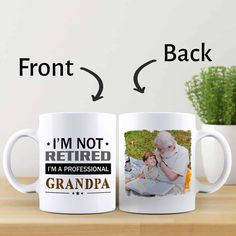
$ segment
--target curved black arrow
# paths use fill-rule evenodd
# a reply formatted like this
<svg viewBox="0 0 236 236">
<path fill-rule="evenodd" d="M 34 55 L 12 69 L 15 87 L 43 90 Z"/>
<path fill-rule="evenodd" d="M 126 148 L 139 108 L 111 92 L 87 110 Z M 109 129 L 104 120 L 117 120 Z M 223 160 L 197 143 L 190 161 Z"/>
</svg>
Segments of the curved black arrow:
<svg viewBox="0 0 236 236">
<path fill-rule="evenodd" d="M 90 70 L 86 68 L 82 67 L 80 69 L 85 71 L 92 75 L 93 76 L 97 79 L 99 85 L 99 89 L 96 95 L 94 96 L 95 95 L 91 95 L 93 101 L 96 101 L 104 97 L 102 96 L 101 96 L 103 89 L 103 83 L 101 79 L 97 74 Z"/>
<path fill-rule="evenodd" d="M 138 82 L 138 76 L 141 70 L 148 65 L 157 61 L 158 60 L 152 59 L 154 60 L 151 60 L 141 65 L 135 72 L 133 78 L 134 83 L 136 87 L 133 89 L 141 93 L 144 93 L 145 89 L 145 87 L 142 87 L 142 89 Z"/>
</svg>

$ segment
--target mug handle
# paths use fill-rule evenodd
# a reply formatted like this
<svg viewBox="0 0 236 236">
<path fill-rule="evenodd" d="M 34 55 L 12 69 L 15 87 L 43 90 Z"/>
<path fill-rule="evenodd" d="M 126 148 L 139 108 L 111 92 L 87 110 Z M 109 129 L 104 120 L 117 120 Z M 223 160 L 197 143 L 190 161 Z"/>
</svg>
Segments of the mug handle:
<svg viewBox="0 0 236 236">
<path fill-rule="evenodd" d="M 23 193 L 32 193 L 36 192 L 37 188 L 38 180 L 33 183 L 28 185 L 19 183 L 15 177 L 12 171 L 11 164 L 11 155 L 13 147 L 17 141 L 19 139 L 23 137 L 29 137 L 36 141 L 38 143 L 37 131 L 30 129 L 26 129 L 18 131 L 11 136 L 7 142 L 4 150 L 3 157 L 3 166 L 5 174 L 8 180 L 13 187 L 17 190 Z"/>
<path fill-rule="evenodd" d="M 197 142 L 201 139 L 207 137 L 212 137 L 216 139 L 221 145 L 223 149 L 224 157 L 224 165 L 223 170 L 220 176 L 216 182 L 212 184 L 203 184 L 198 181 L 197 182 L 198 188 L 198 192 L 205 193 L 211 193 L 216 191 L 224 185 L 226 181 L 229 176 L 231 169 L 232 163 L 232 159 L 231 150 L 229 145 L 227 141 L 224 136 L 220 133 L 216 131 L 207 131 L 201 130 L 197 132 L 196 142 Z"/>
</svg>

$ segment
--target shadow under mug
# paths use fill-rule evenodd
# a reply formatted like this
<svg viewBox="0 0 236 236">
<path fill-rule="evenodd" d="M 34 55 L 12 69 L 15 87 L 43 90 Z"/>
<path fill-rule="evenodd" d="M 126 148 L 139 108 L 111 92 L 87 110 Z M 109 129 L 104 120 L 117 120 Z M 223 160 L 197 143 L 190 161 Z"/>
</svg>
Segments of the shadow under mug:
<svg viewBox="0 0 236 236">
<path fill-rule="evenodd" d="M 185 212 L 195 210 L 195 205 L 196 195 L 198 192 L 209 193 L 217 191 L 226 181 L 229 175 L 231 168 L 231 151 L 229 145 L 224 137 L 219 132 L 213 131 L 196 130 L 195 117 L 193 114 L 179 113 L 144 113 L 135 113 L 121 114 L 119 117 L 119 208 L 124 211 L 136 213 L 163 214 Z M 205 137 L 214 137 L 221 145 L 224 152 L 224 165 L 223 170 L 219 178 L 211 185 L 206 185 L 198 181 L 196 175 L 196 163 L 195 152 L 196 142 Z M 213 162 L 212 168 L 215 167 Z"/>
<path fill-rule="evenodd" d="M 116 207 L 115 202 L 116 170 L 115 166 L 116 162 L 115 154 L 116 146 L 116 116 L 112 114 L 100 113 L 51 113 L 40 115 L 39 122 L 39 128 L 36 130 L 26 129 L 17 132 L 10 137 L 5 147 L 3 163 L 6 176 L 11 185 L 19 191 L 25 193 L 37 192 L 39 195 L 39 206 L 41 210 L 49 212 L 77 214 L 78 213 L 95 213 L 111 211 Z M 18 182 L 14 176 L 11 167 L 11 152 L 14 145 L 18 139 L 24 137 L 29 137 L 36 141 L 39 145 L 39 175 L 38 180 L 34 183 L 29 185 L 25 185 Z"/>
</svg>

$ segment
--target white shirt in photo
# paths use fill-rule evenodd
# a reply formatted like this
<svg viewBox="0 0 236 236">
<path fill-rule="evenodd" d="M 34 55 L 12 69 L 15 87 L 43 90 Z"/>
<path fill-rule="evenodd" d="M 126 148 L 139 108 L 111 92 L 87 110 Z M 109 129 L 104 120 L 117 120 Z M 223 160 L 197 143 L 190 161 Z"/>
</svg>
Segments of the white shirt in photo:
<svg viewBox="0 0 236 236">
<path fill-rule="evenodd" d="M 174 181 L 171 181 L 163 171 L 159 165 L 158 166 L 158 180 L 161 181 L 174 184 L 178 190 L 182 191 L 185 189 L 184 188 L 186 177 L 187 168 L 189 163 L 189 157 L 188 150 L 184 147 L 177 144 L 175 148 L 174 153 L 171 157 L 166 158 L 162 158 L 163 160 L 169 168 L 177 174 L 180 176 Z"/>
</svg>

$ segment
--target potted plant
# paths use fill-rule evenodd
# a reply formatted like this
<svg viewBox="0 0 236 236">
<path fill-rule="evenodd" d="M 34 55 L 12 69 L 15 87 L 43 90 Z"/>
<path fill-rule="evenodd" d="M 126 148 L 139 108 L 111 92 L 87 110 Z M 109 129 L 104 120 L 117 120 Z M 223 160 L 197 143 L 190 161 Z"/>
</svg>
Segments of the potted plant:
<svg viewBox="0 0 236 236">
<path fill-rule="evenodd" d="M 203 123 L 203 129 L 209 130 L 216 130 L 222 133 L 230 144 L 232 155 L 232 170 L 227 182 L 227 184 L 236 184 L 236 66 L 229 67 L 221 66 L 215 66 L 200 70 L 199 75 L 195 75 L 192 79 L 186 82 L 186 89 L 187 95 L 198 115 Z M 202 143 L 203 164 L 206 176 L 209 182 L 214 182 L 218 177 L 220 175 L 223 168 L 223 155 L 220 147 L 215 140 L 207 137 Z"/>
</svg>

